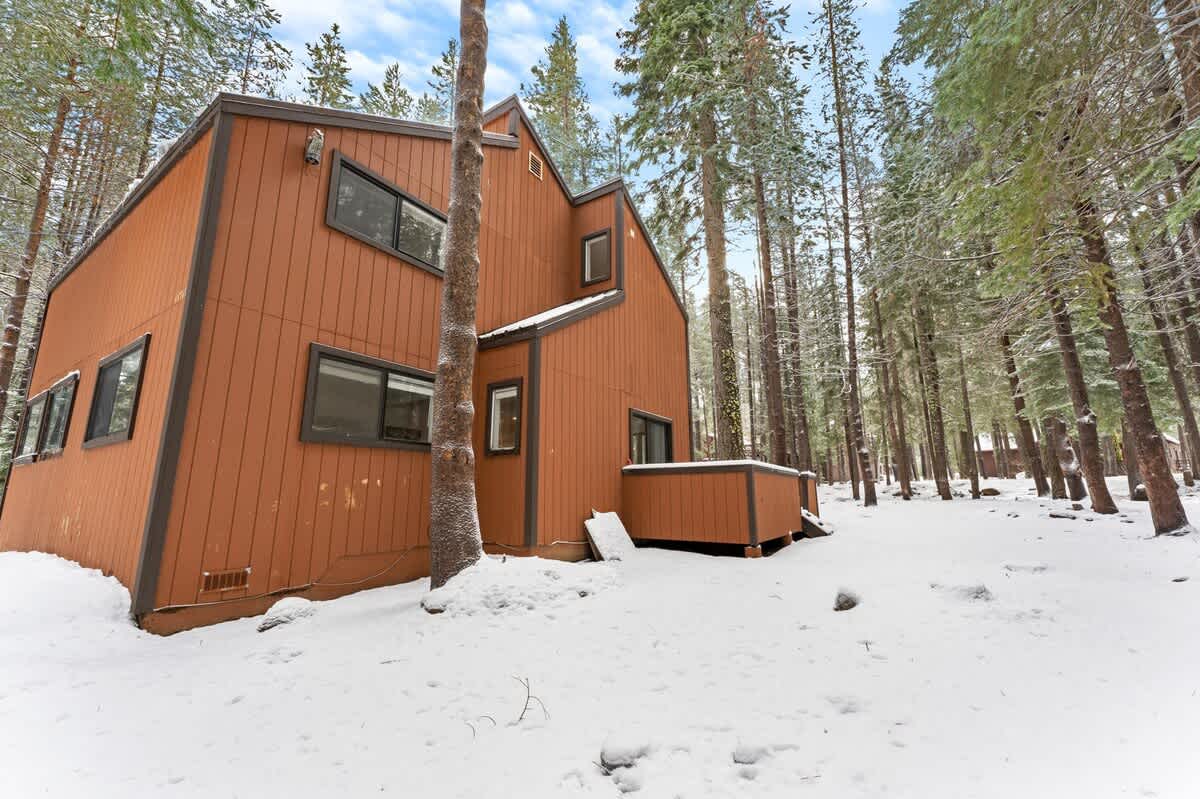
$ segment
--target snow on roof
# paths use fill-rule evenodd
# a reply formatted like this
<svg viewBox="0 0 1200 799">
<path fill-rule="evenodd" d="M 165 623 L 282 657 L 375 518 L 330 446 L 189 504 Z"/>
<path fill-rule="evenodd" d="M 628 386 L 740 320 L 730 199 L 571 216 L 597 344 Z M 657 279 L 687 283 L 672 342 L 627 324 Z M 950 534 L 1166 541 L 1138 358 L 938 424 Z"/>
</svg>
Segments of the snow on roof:
<svg viewBox="0 0 1200 799">
<path fill-rule="evenodd" d="M 623 471 L 649 471 L 665 469 L 672 469 L 728 467 L 733 468 L 751 466 L 759 469 L 781 473 L 793 476 L 799 476 L 800 472 L 791 468 L 750 459 L 743 459 L 739 460 L 711 460 L 629 465 L 623 467 Z"/>
<path fill-rule="evenodd" d="M 483 341 L 506 335 L 523 330 L 536 328 L 545 325 L 571 313 L 588 307 L 618 294 L 621 289 L 613 289 L 585 297 L 550 309 L 479 335 L 479 340 Z"/>
<path fill-rule="evenodd" d="M 1166 442 L 1173 444 L 1178 445 L 1180 442 L 1178 438 L 1174 437 L 1169 434 L 1165 432 L 1161 434 Z"/>
</svg>

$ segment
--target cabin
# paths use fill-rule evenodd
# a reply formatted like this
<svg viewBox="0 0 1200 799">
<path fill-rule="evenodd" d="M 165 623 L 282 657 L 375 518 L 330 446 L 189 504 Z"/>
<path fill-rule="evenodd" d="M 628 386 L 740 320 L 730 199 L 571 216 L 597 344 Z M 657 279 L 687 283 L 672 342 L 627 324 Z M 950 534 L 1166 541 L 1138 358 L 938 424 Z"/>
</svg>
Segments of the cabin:
<svg viewBox="0 0 1200 799">
<path fill-rule="evenodd" d="M 320 599 L 428 575 L 430 418 L 439 327 L 442 242 L 449 191 L 449 128 L 226 94 L 219 96 L 153 168 L 51 285 L 0 521 L 0 549 L 49 551 L 113 575 L 131 590 L 131 613 L 146 630 L 163 633 L 262 612 L 284 594 Z M 629 464 L 684 464 L 692 459 L 686 312 L 621 180 L 576 195 L 568 188 L 515 96 L 485 111 L 474 436 L 479 517 L 487 551 L 570 559 L 589 556 L 583 522 L 594 509 L 622 511 L 645 477 L 622 472 Z M 788 511 L 751 507 L 756 480 L 781 477 L 733 464 L 741 488 L 706 501 L 740 503 L 745 547 L 801 530 L 795 472 L 785 473 Z M 706 471 L 679 495 L 680 512 L 714 477 Z M 630 531 L 643 541 L 657 538 L 652 520 Z"/>
</svg>

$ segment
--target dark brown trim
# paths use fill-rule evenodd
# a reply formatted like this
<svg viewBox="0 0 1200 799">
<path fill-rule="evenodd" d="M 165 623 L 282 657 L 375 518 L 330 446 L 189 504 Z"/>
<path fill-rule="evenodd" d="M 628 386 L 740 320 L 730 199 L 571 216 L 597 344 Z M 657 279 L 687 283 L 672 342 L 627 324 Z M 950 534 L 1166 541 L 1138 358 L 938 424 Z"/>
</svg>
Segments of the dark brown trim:
<svg viewBox="0 0 1200 799">
<path fill-rule="evenodd" d="M 448 126 L 382 117 L 350 111 L 317 107 L 242 95 L 221 93 L 217 101 L 224 113 L 309 124 L 348 128 L 398 134 L 449 141 L 452 137 L 452 129 Z M 509 136 L 484 131 L 483 140 L 484 145 L 515 148 L 520 144 Z"/>
<path fill-rule="evenodd" d="M 528 548 L 537 546 L 538 530 L 538 518 L 540 425 L 541 343 L 540 338 L 535 337 L 530 341 L 528 370 L 529 380 L 529 395 L 527 403 L 529 422 L 528 426 L 524 502 L 525 544 Z"/>
<path fill-rule="evenodd" d="M 611 193 L 619 193 L 623 185 L 623 180 L 619 176 L 604 183 L 587 190 L 580 194 L 573 197 L 572 202 L 573 206 L 578 206 L 604 196 Z"/>
<path fill-rule="evenodd" d="M 484 443 L 485 454 L 498 456 L 511 455 L 519 455 L 521 451 L 522 420 L 525 414 L 523 385 L 523 379 L 518 377 L 489 383 L 486 387 L 485 400 L 487 405 L 485 414 Z M 516 445 L 510 449 L 493 449 L 491 441 L 491 434 L 493 415 L 493 403 L 492 398 L 493 392 L 499 389 L 516 387 L 519 410 L 518 414 L 516 436 Z"/>
<path fill-rule="evenodd" d="M 668 429 L 666 440 L 667 444 L 667 463 L 674 462 L 673 425 L 673 420 L 669 418 L 636 408 L 630 407 L 628 411 L 627 426 L 627 441 L 628 447 L 627 458 L 631 465 L 635 465 L 633 461 L 633 451 L 632 424 L 634 417 L 639 417 L 647 421 L 666 425 Z M 649 440 L 647 433 L 647 445 Z"/>
<path fill-rule="evenodd" d="M 759 546 L 759 532 L 756 501 L 756 492 L 753 466 L 745 471 L 747 499 L 748 527 L 751 546 Z"/>
<path fill-rule="evenodd" d="M 218 113 L 213 123 L 214 129 L 205 175 L 193 254 L 180 324 L 155 468 L 152 481 L 132 595 L 131 613 L 137 618 L 152 610 L 155 599 L 190 395 L 195 369 L 216 237 L 219 212 L 224 188 L 233 122 L 232 116 Z"/>
<path fill-rule="evenodd" d="M 336 196 L 343 168 L 348 166 L 351 171 L 397 197 L 397 215 L 393 231 L 394 239 L 403 214 L 403 203 L 408 202 L 446 223 L 446 214 L 424 202 L 378 173 L 350 158 L 336 149 L 331 155 L 333 159 L 326 201 L 325 223 L 329 227 L 396 258 L 439 277 L 443 277 L 444 273 L 442 269 L 415 256 L 371 238 L 337 220 L 336 215 Z"/>
<path fill-rule="evenodd" d="M 581 238 L 580 249 L 580 284 L 585 287 L 608 281 L 613 276 L 613 239 L 611 226 L 586 234 Z M 589 242 L 606 236 L 609 246 L 608 261 L 604 275 L 589 279 L 587 275 L 587 249 Z"/>
<path fill-rule="evenodd" d="M 18 430 L 14 452 L 14 456 L 11 461 L 12 466 L 24 465 L 36 462 L 39 456 L 45 428 L 45 404 L 49 394 L 49 388 L 29 398 L 24 405 L 22 412 L 22 418 Z M 25 455 L 17 455 L 20 445 L 23 441 L 26 431 L 30 409 L 40 403 L 43 407 L 33 453 Z"/>
<path fill-rule="evenodd" d="M 47 431 L 44 422 L 39 447 L 39 460 L 60 456 L 65 450 L 68 437 L 70 433 L 70 425 L 78 395 L 78 389 L 80 375 L 78 371 L 74 371 L 49 387 L 46 391 L 51 397 L 68 385 L 72 386 L 72 390 L 70 400 L 65 411 L 65 416 L 61 446 L 51 449 L 46 448 L 46 435 Z"/>
<path fill-rule="evenodd" d="M 616 279 L 615 284 L 618 289 L 624 290 L 625 284 L 625 254 L 626 242 L 624 216 L 623 192 L 617 192 L 615 195 L 614 222 L 616 234 L 617 245 L 613 254 L 616 268 Z"/>
<path fill-rule="evenodd" d="M 132 438 L 135 430 L 146 366 L 150 339 L 150 333 L 145 333 L 137 339 L 119 350 L 101 359 L 97 365 L 92 399 L 87 418 L 82 446 L 83 449 L 91 449 L 127 441 Z M 129 426 L 123 431 L 111 432 L 105 435 L 92 438 L 88 437 L 91 430 L 97 407 L 99 380 L 104 368 L 139 350 L 141 354 L 137 378 L 131 410 Z"/>
<path fill-rule="evenodd" d="M 428 453 L 431 447 L 430 442 L 416 442 L 383 438 L 383 428 L 389 373 L 394 373 L 434 383 L 435 374 L 418 368 L 311 341 L 307 370 L 304 404 L 299 437 L 302 442 L 332 444 L 374 448 L 414 450 Z M 319 360 L 323 357 L 329 358 L 382 371 L 380 404 L 377 436 L 372 438 L 351 436 L 314 430 L 312 426 L 315 403 Z"/>
<path fill-rule="evenodd" d="M 518 328 L 502 335 L 479 341 L 479 349 L 491 349 L 522 341 L 534 339 L 564 327 L 572 325 L 606 309 L 617 305 L 625 300 L 624 291 L 609 289 L 613 292 L 610 296 L 574 310 L 567 312 L 560 316 L 539 324 Z"/>
<path fill-rule="evenodd" d="M 70 261 L 51 282 L 47 291 L 47 304 L 49 296 L 95 249 L 161 180 L 204 134 L 212 124 L 217 114 L 219 99 L 208 106 L 194 122 L 180 135 L 176 141 L 150 169 L 137 185 L 107 217 L 95 234 L 73 254 Z"/>
</svg>

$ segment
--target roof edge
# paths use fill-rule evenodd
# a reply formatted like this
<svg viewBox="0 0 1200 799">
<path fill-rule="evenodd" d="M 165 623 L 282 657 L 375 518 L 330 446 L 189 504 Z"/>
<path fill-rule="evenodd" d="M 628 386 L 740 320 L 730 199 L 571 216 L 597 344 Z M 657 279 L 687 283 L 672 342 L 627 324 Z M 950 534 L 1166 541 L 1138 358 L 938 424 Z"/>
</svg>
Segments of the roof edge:
<svg viewBox="0 0 1200 799">
<path fill-rule="evenodd" d="M 483 350 L 496 348 L 523 341 L 538 338 L 562 328 L 570 326 L 602 311 L 620 304 L 625 300 L 625 289 L 610 289 L 606 291 L 584 296 L 563 305 L 569 306 L 591 298 L 600 298 L 579 306 L 554 317 L 542 321 L 520 326 L 520 322 L 511 323 L 512 329 L 499 334 L 485 332 L 478 337 L 478 348 Z M 547 313 L 555 309 L 548 309 Z"/>
</svg>

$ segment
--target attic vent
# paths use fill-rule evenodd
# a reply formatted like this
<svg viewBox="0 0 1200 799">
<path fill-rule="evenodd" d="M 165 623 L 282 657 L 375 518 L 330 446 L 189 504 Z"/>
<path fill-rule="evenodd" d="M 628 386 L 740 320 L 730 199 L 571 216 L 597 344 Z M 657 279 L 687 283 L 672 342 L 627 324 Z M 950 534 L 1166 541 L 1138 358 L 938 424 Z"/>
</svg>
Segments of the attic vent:
<svg viewBox="0 0 1200 799">
<path fill-rule="evenodd" d="M 203 572 L 201 592 L 225 591 L 247 587 L 250 573 L 250 566 L 245 568 L 213 572 Z"/>
<path fill-rule="evenodd" d="M 529 160 L 528 164 L 530 173 L 540 180 L 543 179 L 543 160 L 530 151 L 528 156 Z"/>
</svg>

